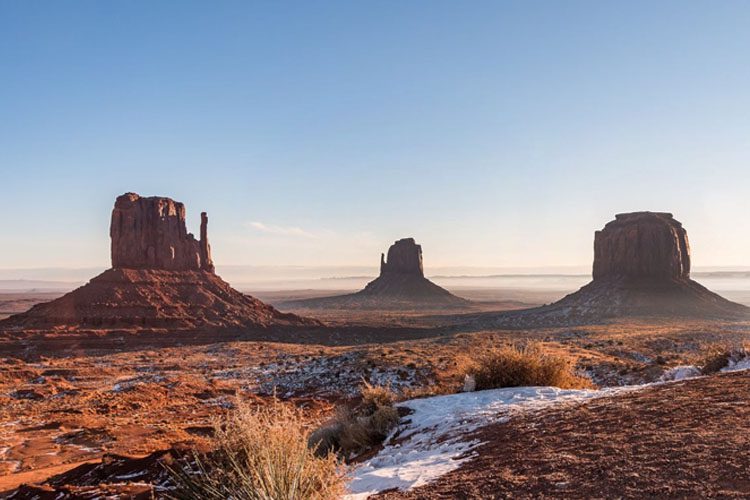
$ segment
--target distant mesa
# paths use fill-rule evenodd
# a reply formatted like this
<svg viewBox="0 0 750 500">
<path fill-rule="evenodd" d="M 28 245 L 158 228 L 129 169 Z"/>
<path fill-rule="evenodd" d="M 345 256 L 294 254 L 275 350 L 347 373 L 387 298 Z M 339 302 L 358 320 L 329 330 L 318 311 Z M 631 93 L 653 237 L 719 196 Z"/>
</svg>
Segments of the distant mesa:
<svg viewBox="0 0 750 500">
<path fill-rule="evenodd" d="M 205 212 L 201 214 L 200 240 L 186 231 L 186 210 L 183 204 L 166 197 L 142 197 L 134 193 L 126 193 L 116 199 L 110 225 L 112 268 L 93 278 L 85 285 L 51 302 L 36 305 L 26 312 L 12 316 L 0 323 L 0 329 L 101 329 L 124 328 L 145 329 L 158 328 L 183 330 L 210 327 L 268 327 L 280 325 L 316 325 L 320 322 L 280 312 L 259 300 L 237 291 L 215 274 L 207 233 L 208 218 Z"/>
<path fill-rule="evenodd" d="M 367 284 L 365 288 L 357 293 L 337 296 L 294 301 L 283 304 L 289 307 L 316 308 L 331 308 L 350 307 L 370 309 L 397 309 L 443 307 L 461 307 L 470 304 L 468 300 L 458 297 L 424 277 L 422 249 L 413 238 L 405 238 L 397 241 L 388 249 L 387 256 L 381 253 L 380 274 L 378 278 Z"/>
<path fill-rule="evenodd" d="M 601 230 L 595 233 L 594 248 L 593 280 L 578 291 L 550 305 L 528 310 L 500 314 L 498 325 L 522 325 L 564 322 L 587 322 L 610 318 L 635 316 L 686 317 L 733 317 L 749 314 L 750 308 L 727 300 L 690 279 L 691 256 L 687 233 L 683 226 L 668 213 L 650 212 L 636 212 L 618 215 Z"/>
</svg>

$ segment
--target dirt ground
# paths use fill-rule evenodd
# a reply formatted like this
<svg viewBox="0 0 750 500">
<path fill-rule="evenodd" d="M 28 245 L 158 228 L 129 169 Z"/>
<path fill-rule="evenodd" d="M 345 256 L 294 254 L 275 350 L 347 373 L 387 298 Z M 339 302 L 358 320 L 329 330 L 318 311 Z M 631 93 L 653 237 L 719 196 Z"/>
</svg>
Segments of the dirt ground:
<svg viewBox="0 0 750 500">
<path fill-rule="evenodd" d="M 208 333 L 198 337 L 164 330 L 145 335 L 123 332 L 96 333 L 91 341 L 66 331 L 38 333 L 39 337 L 4 339 L 0 347 L 0 493 L 24 483 L 35 482 L 110 453 L 139 456 L 181 444 L 188 446 L 202 441 L 215 417 L 232 408 L 237 396 L 264 404 L 273 396 L 308 409 L 312 418 L 324 419 L 340 401 L 355 398 L 362 380 L 390 386 L 405 397 L 456 391 L 462 384 L 461 362 L 472 355 L 505 343 L 541 342 L 545 350 L 569 355 L 578 368 L 602 387 L 656 381 L 668 367 L 697 362 L 710 345 L 737 345 L 749 337 L 750 322 L 731 322 L 636 319 L 592 325 L 521 330 L 478 330 L 461 326 L 460 314 L 443 314 L 439 311 L 366 312 L 328 311 L 325 327 L 307 331 L 261 332 L 223 339 Z M 491 301 L 478 307 L 497 307 L 498 301 Z"/>
<path fill-rule="evenodd" d="M 563 498 L 748 498 L 750 494 L 750 404 L 750 373 L 738 372 L 659 386 L 615 397 L 595 400 L 573 407 L 558 407 L 481 429 L 476 437 L 486 443 L 476 450 L 477 457 L 431 484 L 412 491 L 386 494 L 382 498 L 426 499 Z"/>
</svg>

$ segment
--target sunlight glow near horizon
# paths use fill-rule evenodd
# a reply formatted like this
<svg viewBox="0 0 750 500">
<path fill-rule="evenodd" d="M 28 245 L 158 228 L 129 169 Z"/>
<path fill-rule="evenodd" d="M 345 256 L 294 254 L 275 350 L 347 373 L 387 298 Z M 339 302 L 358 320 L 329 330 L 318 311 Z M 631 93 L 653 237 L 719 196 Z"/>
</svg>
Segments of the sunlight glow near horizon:
<svg viewBox="0 0 750 500">
<path fill-rule="evenodd" d="M 743 2 L 497 2 L 255 3 L 42 1 L 0 3 L 0 156 L 3 226 L 0 260 L 3 268 L 108 266 L 109 258 L 108 218 L 116 196 L 127 191 L 171 197 L 187 204 L 189 230 L 196 231 L 201 210 L 210 213 L 209 236 L 218 265 L 376 266 L 380 255 L 397 238 L 412 236 L 423 246 L 426 268 L 590 266 L 594 233 L 618 213 L 638 210 L 669 211 L 688 229 L 695 266 L 750 266 L 750 237 L 745 230 L 750 209 L 750 64 L 750 4 Z"/>
</svg>

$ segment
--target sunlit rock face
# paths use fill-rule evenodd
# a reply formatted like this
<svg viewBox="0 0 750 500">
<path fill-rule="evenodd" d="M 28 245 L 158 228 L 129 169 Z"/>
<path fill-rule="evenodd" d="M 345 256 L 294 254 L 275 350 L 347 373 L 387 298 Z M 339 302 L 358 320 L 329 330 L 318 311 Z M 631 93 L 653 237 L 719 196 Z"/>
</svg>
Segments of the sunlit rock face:
<svg viewBox="0 0 750 500">
<path fill-rule="evenodd" d="M 134 193 L 127 193 L 117 198 L 112 213 L 110 229 L 112 268 L 119 269 L 199 270 L 215 272 L 207 236 L 208 219 L 206 213 L 201 213 L 200 241 L 186 230 L 186 210 L 183 204 L 166 197 L 142 197 Z"/>
<path fill-rule="evenodd" d="M 410 274 L 424 277 L 422 254 L 422 250 L 421 246 L 417 244 L 413 238 L 405 238 L 397 241 L 389 248 L 386 262 L 385 255 L 381 254 L 380 276 L 390 273 L 401 274 Z"/>
<path fill-rule="evenodd" d="M 680 223 L 670 213 L 642 212 L 616 214 L 616 219 L 608 223 L 603 230 L 595 232 L 593 276 L 595 281 L 613 278 L 624 278 L 632 280 L 669 281 L 690 279 L 690 251 L 687 233 Z"/>
</svg>

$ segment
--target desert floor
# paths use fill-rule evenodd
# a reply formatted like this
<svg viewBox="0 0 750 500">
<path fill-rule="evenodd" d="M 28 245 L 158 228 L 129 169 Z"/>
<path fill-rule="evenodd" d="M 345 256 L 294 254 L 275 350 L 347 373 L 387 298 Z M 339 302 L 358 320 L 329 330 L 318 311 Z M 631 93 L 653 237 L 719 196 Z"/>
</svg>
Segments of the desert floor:
<svg viewBox="0 0 750 500">
<path fill-rule="evenodd" d="M 643 318 L 589 325 L 520 330 L 474 328 L 464 318 L 494 310 L 512 309 L 552 302 L 563 292 L 463 290 L 461 295 L 483 301 L 465 311 L 408 311 L 402 312 L 334 310 L 314 313 L 328 325 L 318 330 L 295 333 L 249 332 L 236 338 L 163 332 L 142 336 L 127 331 L 117 335 L 90 332 L 99 342 L 83 342 L 70 332 L 37 332 L 37 337 L 2 339 L 0 350 L 0 492 L 9 491 L 23 483 L 37 482 L 108 454 L 139 456 L 178 445 L 200 445 L 214 418 L 233 406 L 237 396 L 263 403 L 274 396 L 309 410 L 312 419 L 324 419 L 338 403 L 355 397 L 362 380 L 389 385 L 405 396 L 455 392 L 462 386 L 461 361 L 502 343 L 540 341 L 549 350 L 568 354 L 600 387 L 654 382 L 670 367 L 697 362 L 711 345 L 738 345 L 748 338 L 750 322 L 692 321 Z M 520 471 L 513 463 L 523 452 L 520 444 L 512 446 L 514 455 L 505 456 L 489 444 L 481 459 L 498 463 L 485 484 L 502 494 L 501 482 L 531 496 L 565 495 L 574 470 L 585 465 L 582 486 L 596 487 L 598 463 L 619 466 L 617 460 L 640 459 L 666 445 L 673 446 L 690 429 L 684 424 L 679 433 L 657 440 L 658 428 L 669 428 L 671 419 L 691 411 L 691 401 L 705 397 L 715 408 L 702 408 L 706 418 L 735 409 L 737 398 L 748 398 L 748 377 L 734 374 L 704 384 L 707 393 L 677 393 L 666 390 L 624 398 L 612 404 L 603 399 L 570 413 L 552 413 L 482 430 L 501 439 L 542 444 Z M 456 492 L 447 481 L 478 482 L 483 461 L 467 465 L 429 488 L 410 493 L 420 498 L 453 497 Z M 7 294 L 0 299 L 4 311 L 12 312 L 50 298 L 48 294 Z M 701 442 L 708 454 L 738 452 L 726 444 L 713 450 L 720 428 L 713 426 Z M 660 489 L 657 479 L 639 482 L 637 475 L 652 477 L 639 468 L 629 483 L 654 494 L 684 491 Z M 262 299 L 277 303 L 314 294 L 310 291 L 259 294 Z M 598 423 L 597 437 L 585 442 L 576 423 L 578 418 Z M 649 414 L 645 428 L 638 425 L 635 416 L 665 397 L 671 405 Z M 635 444 L 617 442 L 619 419 L 634 430 Z M 573 463 L 579 446 L 592 453 L 583 465 Z M 686 453 L 686 459 L 699 455 L 697 447 L 669 453 Z M 727 484 L 727 492 L 749 487 L 747 482 Z M 543 450 L 559 446 L 562 451 L 550 458 Z M 730 387 L 726 402 L 720 396 L 724 386 Z M 533 466 L 544 472 L 536 479 Z M 528 429 L 541 429 L 539 436 Z"/>
</svg>

